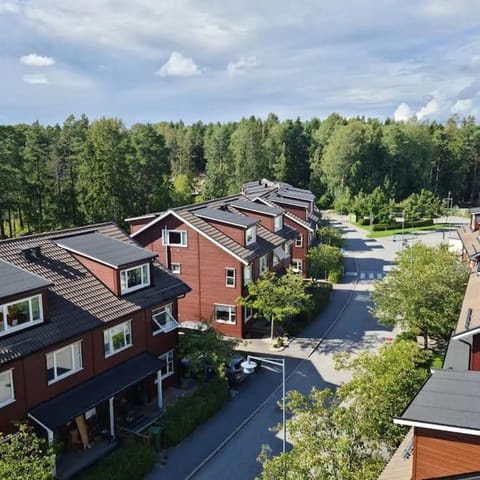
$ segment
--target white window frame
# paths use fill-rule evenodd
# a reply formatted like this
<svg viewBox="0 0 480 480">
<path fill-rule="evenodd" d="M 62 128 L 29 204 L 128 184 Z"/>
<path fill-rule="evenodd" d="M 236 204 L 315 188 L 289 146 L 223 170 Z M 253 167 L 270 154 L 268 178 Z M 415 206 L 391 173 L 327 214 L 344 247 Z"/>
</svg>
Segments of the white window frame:
<svg viewBox="0 0 480 480">
<path fill-rule="evenodd" d="M 121 295 L 125 294 L 150 286 L 150 263 L 145 264 L 137 265 L 133 267 L 121 270 L 120 273 L 120 289 Z M 128 272 L 138 269 L 140 269 L 140 284 L 128 287 Z"/>
<path fill-rule="evenodd" d="M 225 286 L 229 288 L 235 288 L 236 284 L 236 268 L 226 267 L 225 270 Z"/>
<path fill-rule="evenodd" d="M 80 371 L 83 370 L 82 345 L 82 341 L 78 341 L 66 346 L 46 354 L 47 376 L 48 380 L 48 371 L 49 356 L 51 356 L 54 365 L 52 365 L 54 374 L 53 378 L 48 381 L 48 385 L 55 383 Z M 57 355 L 67 350 L 70 349 L 70 354 L 71 362 L 73 366 L 72 370 L 59 375 L 57 375 Z M 74 351 L 75 346 L 78 346 L 79 350 L 79 359 Z"/>
<path fill-rule="evenodd" d="M 244 323 L 245 323 L 250 320 L 254 316 L 253 309 L 254 308 L 250 307 L 245 306 L 243 307 Z"/>
<path fill-rule="evenodd" d="M 158 357 L 161 360 L 165 360 L 166 370 L 165 375 L 162 371 L 161 376 L 162 380 L 174 374 L 175 372 L 174 354 L 174 350 L 171 350 L 163 354 Z"/>
<path fill-rule="evenodd" d="M 302 248 L 303 246 L 303 234 L 299 233 L 295 240 L 295 246 L 298 248 Z"/>
<path fill-rule="evenodd" d="M 104 330 L 103 332 L 104 338 L 104 352 L 105 358 L 107 358 L 129 348 L 133 345 L 133 339 L 131 325 L 132 321 L 128 320 L 119 324 Z M 112 336 L 117 333 L 111 333 L 116 330 L 120 330 L 123 329 L 125 344 L 121 347 L 114 350 L 113 345 Z M 109 350 L 108 353 L 105 348 L 108 340 Z"/>
<path fill-rule="evenodd" d="M 265 254 L 259 258 L 259 272 L 261 276 L 265 271 L 268 271 L 268 254 Z"/>
<path fill-rule="evenodd" d="M 179 324 L 173 315 L 173 303 L 170 303 L 151 310 L 152 312 L 152 321 L 153 335 L 157 335 L 161 333 L 167 333 L 179 327 Z M 164 314 L 167 320 L 164 325 L 160 321 L 160 317 Z M 155 328 L 158 327 L 158 329 Z"/>
<path fill-rule="evenodd" d="M 10 398 L 9 398 L 5 400 L 0 403 L 0 408 L 4 407 L 16 401 L 15 396 L 13 378 L 13 369 L 9 369 L 0 373 L 0 382 L 2 381 L 2 377 L 3 375 L 8 374 L 8 376 L 6 380 L 5 387 L 10 388 Z"/>
<path fill-rule="evenodd" d="M 248 264 L 243 267 L 243 274 L 244 286 L 247 285 L 252 282 L 253 273 L 252 264 Z"/>
<path fill-rule="evenodd" d="M 181 274 L 181 264 L 179 263 L 171 263 L 171 269 L 172 273 L 177 274 Z"/>
<path fill-rule="evenodd" d="M 43 322 L 43 310 L 42 295 L 38 294 L 30 297 L 20 299 L 1 305 L 0 306 L 0 329 L 2 325 L 4 329 L 0 331 L 0 336 L 6 335 L 12 332 L 24 329 L 29 327 Z M 30 319 L 29 321 L 21 323 L 14 325 L 9 325 L 7 320 L 8 314 L 8 307 L 20 303 L 26 302 L 28 300 L 28 312 Z M 32 300 L 34 299 L 38 299 L 39 305 L 39 318 L 33 320 L 33 315 Z"/>
<path fill-rule="evenodd" d="M 301 259 L 292 259 L 292 267 L 295 272 L 299 273 L 303 273 L 303 260 Z"/>
<path fill-rule="evenodd" d="M 247 228 L 245 232 L 245 243 L 247 246 L 252 244 L 256 242 L 256 225 L 253 226 L 248 228 Z"/>
<path fill-rule="evenodd" d="M 188 245 L 188 238 L 187 231 L 185 230 L 168 230 L 166 227 L 162 232 L 162 242 L 164 246 L 185 247 L 189 246 Z M 176 233 L 180 234 L 180 243 L 175 243 L 171 242 L 170 235 L 170 233 Z"/>
<path fill-rule="evenodd" d="M 234 305 L 216 304 L 214 304 L 214 318 L 217 323 L 221 323 L 225 324 L 236 325 L 236 306 Z M 217 308 L 220 307 L 224 309 L 228 309 L 229 316 L 228 320 L 224 320 L 220 319 L 217 318 Z"/>
<path fill-rule="evenodd" d="M 281 214 L 274 217 L 274 232 L 276 232 L 282 230 L 283 226 L 283 215 Z"/>
</svg>

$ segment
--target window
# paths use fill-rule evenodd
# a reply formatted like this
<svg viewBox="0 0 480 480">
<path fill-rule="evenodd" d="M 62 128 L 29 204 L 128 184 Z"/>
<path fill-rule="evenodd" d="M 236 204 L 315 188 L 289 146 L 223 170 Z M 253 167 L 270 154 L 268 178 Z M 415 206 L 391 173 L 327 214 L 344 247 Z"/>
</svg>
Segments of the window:
<svg viewBox="0 0 480 480">
<path fill-rule="evenodd" d="M 153 335 L 160 333 L 166 333 L 178 327 L 178 323 L 172 314 L 173 308 L 173 304 L 171 303 L 152 310 L 153 330 Z"/>
<path fill-rule="evenodd" d="M 247 246 L 251 244 L 256 242 L 256 226 L 253 226 L 249 228 L 248 227 L 245 234 L 246 244 Z"/>
<path fill-rule="evenodd" d="M 160 356 L 159 357 L 162 363 L 161 366 L 162 379 L 166 378 L 174 373 L 174 350 L 172 350 Z"/>
<path fill-rule="evenodd" d="M 181 264 L 177 263 L 172 263 L 171 265 L 171 269 L 172 273 L 177 274 L 181 274 Z"/>
<path fill-rule="evenodd" d="M 252 265 L 250 264 L 244 267 L 244 285 L 246 285 L 252 282 Z"/>
<path fill-rule="evenodd" d="M 224 305 L 215 305 L 215 321 L 221 323 L 236 324 L 236 306 Z"/>
<path fill-rule="evenodd" d="M 180 230 L 172 230 L 164 229 L 162 234 L 163 240 L 163 246 L 178 246 L 187 247 L 187 232 Z"/>
<path fill-rule="evenodd" d="M 233 268 L 226 268 L 225 271 L 225 278 L 226 286 L 231 288 L 235 287 L 235 269 Z"/>
<path fill-rule="evenodd" d="M 273 251 L 273 258 L 272 265 L 275 266 L 279 264 L 283 259 L 284 261 L 285 255 L 284 249 L 281 245 L 280 247 L 276 247 Z"/>
<path fill-rule="evenodd" d="M 139 266 L 120 271 L 120 276 L 121 294 L 123 294 L 131 292 L 150 285 L 150 264 L 144 264 Z"/>
<path fill-rule="evenodd" d="M 266 271 L 268 270 L 268 255 L 263 255 L 265 256 L 260 257 L 259 262 L 259 269 L 260 275 Z"/>
<path fill-rule="evenodd" d="M 5 406 L 15 401 L 13 383 L 13 373 L 12 375 L 13 370 L 8 370 L 0 373 L 0 407 Z"/>
<path fill-rule="evenodd" d="M 304 235 L 300 234 L 296 237 L 295 246 L 300 248 L 303 247 L 303 236 Z"/>
<path fill-rule="evenodd" d="M 253 308 L 251 307 L 244 307 L 243 311 L 244 315 L 244 323 L 245 323 L 253 317 Z"/>
<path fill-rule="evenodd" d="M 285 257 L 288 258 L 291 256 L 292 246 L 292 244 L 290 243 L 286 243 L 285 246 Z"/>
<path fill-rule="evenodd" d="M 276 232 L 282 229 L 283 227 L 283 215 L 279 215 L 274 218 L 274 231 Z"/>
<path fill-rule="evenodd" d="M 115 353 L 127 348 L 132 345 L 131 320 L 127 320 L 129 321 L 124 322 L 109 329 L 104 331 L 104 345 L 105 357 L 111 356 Z"/>
<path fill-rule="evenodd" d="M 25 299 L 2 305 L 0 305 L 0 335 L 5 334 L 28 327 L 29 326 L 43 321 L 42 298 L 40 294 L 32 297 Z"/>
<path fill-rule="evenodd" d="M 300 259 L 293 259 L 292 262 L 293 271 L 299 273 L 303 272 L 303 261 Z"/>
<path fill-rule="evenodd" d="M 46 355 L 47 371 L 47 379 L 49 384 L 53 383 L 77 372 L 82 369 L 82 359 L 81 342 L 77 342 L 65 347 L 49 353 Z"/>
</svg>

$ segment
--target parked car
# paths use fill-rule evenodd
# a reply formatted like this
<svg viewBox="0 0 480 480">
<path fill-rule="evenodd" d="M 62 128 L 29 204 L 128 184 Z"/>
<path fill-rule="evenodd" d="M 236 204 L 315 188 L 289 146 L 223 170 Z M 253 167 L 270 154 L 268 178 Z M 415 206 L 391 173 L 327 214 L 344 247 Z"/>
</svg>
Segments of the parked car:
<svg viewBox="0 0 480 480">
<path fill-rule="evenodd" d="M 242 382 L 247 376 L 247 375 L 243 370 L 241 363 L 246 360 L 244 356 L 239 355 L 235 355 L 227 365 L 225 370 L 227 379 L 228 379 L 229 383 L 233 384 Z"/>
</svg>

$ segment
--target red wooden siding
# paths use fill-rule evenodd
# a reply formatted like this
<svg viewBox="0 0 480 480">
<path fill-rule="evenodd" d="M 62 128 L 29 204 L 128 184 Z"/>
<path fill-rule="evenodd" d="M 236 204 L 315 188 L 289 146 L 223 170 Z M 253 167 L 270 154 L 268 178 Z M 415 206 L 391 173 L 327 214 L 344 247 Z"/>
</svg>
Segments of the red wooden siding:
<svg viewBox="0 0 480 480">
<path fill-rule="evenodd" d="M 415 428 L 414 435 L 414 451 L 413 474 L 412 480 L 423 480 L 480 471 L 480 437 L 477 436 L 438 431 L 421 428 Z"/>
</svg>

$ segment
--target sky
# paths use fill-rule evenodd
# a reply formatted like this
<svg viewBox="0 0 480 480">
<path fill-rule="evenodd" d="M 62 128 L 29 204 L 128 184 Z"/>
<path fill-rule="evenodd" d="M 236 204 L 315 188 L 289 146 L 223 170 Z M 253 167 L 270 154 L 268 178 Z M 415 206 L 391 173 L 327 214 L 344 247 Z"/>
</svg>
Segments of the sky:
<svg viewBox="0 0 480 480">
<path fill-rule="evenodd" d="M 359 116 L 405 120 L 415 115 L 420 120 L 444 121 L 454 114 L 480 116 L 480 1 L 474 0 L 176 0 L 0 0 L 0 124 L 30 123 L 37 120 L 44 124 L 62 123 L 69 114 L 80 116 L 83 112 L 92 120 L 104 116 L 121 118 L 127 126 L 137 122 L 182 121 L 188 124 L 200 120 L 204 122 L 233 121 L 252 115 L 264 118 L 272 111 L 281 118 L 322 119 L 334 111 L 346 117 Z"/>
</svg>

